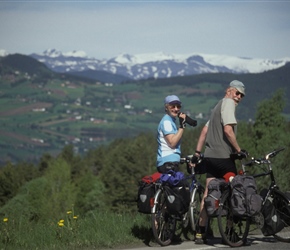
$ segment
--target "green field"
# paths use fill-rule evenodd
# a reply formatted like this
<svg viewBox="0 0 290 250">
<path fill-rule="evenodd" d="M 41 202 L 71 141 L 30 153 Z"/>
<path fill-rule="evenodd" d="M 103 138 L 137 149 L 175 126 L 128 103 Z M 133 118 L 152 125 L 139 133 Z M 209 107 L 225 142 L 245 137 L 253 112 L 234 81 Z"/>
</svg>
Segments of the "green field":
<svg viewBox="0 0 290 250">
<path fill-rule="evenodd" d="M 35 159 L 46 153 L 60 151 L 65 145 L 73 143 L 80 153 L 97 147 L 102 144 L 110 142 L 116 138 L 135 136 L 142 132 L 155 131 L 157 125 L 164 112 L 163 101 L 166 95 L 173 94 L 178 94 L 183 103 L 183 109 L 190 117 L 202 113 L 207 114 L 216 101 L 216 98 L 205 98 L 203 92 L 210 88 L 212 93 L 221 90 L 221 86 L 216 86 L 215 84 L 201 83 L 196 86 L 177 91 L 178 85 L 155 87 L 148 83 L 140 84 L 133 83 L 116 85 L 109 87 L 104 85 L 88 84 L 84 85 L 79 82 L 64 82 L 57 80 L 50 80 L 45 85 L 33 84 L 28 81 L 18 85 L 14 85 L 0 84 L 0 91 L 2 95 L 0 114 L 1 131 L 0 135 L 1 141 L 1 161 Z M 33 148 L 33 156 L 30 155 Z"/>
<path fill-rule="evenodd" d="M 46 69 L 38 61 L 30 68 L 24 68 L 31 73 L 14 69 L 12 65 L 0 64 L 2 68 L 0 82 L 0 155 L 1 162 L 37 159 L 44 153 L 57 154 L 66 144 L 73 144 L 77 152 L 82 153 L 86 151 L 111 142 L 117 138 L 132 137 L 144 132 L 151 131 L 155 132 L 158 123 L 164 113 L 163 101 L 166 96 L 172 94 L 178 95 L 182 102 L 182 111 L 191 117 L 197 119 L 199 124 L 203 124 L 208 118 L 211 110 L 219 99 L 224 96 L 224 91 L 230 81 L 238 78 L 246 84 L 246 99 L 238 106 L 237 119 L 247 121 L 253 118 L 259 102 L 271 97 L 275 90 L 284 87 L 286 96 L 290 96 L 290 90 L 286 88 L 290 78 L 287 66 L 273 71 L 260 74 L 245 74 L 241 75 L 225 74 L 210 74 L 162 79 L 152 79 L 108 85 L 96 81 L 60 74 L 56 74 Z M 285 110 L 285 116 L 289 118 L 290 114 L 290 105 L 288 101 Z M 24 60 L 25 65 L 26 56 L 17 60 Z"/>
</svg>

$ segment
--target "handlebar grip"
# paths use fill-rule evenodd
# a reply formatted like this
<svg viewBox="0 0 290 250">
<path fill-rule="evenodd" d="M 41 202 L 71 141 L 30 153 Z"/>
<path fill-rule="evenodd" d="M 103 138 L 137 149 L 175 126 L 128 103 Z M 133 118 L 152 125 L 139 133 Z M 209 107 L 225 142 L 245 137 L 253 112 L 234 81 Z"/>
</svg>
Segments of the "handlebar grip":
<svg viewBox="0 0 290 250">
<path fill-rule="evenodd" d="M 191 163 L 196 164 L 199 162 L 200 158 L 194 155 L 191 159 Z"/>
<path fill-rule="evenodd" d="M 186 162 L 186 158 L 180 158 L 180 163 L 182 164 Z"/>
<path fill-rule="evenodd" d="M 283 151 L 285 148 L 281 148 L 277 150 L 275 150 L 267 155 L 266 157 L 266 159 L 268 155 L 268 158 L 272 158 L 276 156 L 279 152 Z"/>
<path fill-rule="evenodd" d="M 230 158 L 234 160 L 241 160 L 248 157 L 248 153 L 244 152 L 240 151 L 242 152 L 238 152 L 232 153 L 230 154 Z"/>
</svg>

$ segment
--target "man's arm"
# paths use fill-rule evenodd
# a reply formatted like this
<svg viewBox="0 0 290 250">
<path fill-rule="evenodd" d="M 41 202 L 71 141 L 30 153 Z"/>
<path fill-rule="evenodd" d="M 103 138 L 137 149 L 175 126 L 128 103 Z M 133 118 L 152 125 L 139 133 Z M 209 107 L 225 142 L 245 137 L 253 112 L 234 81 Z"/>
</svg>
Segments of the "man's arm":
<svg viewBox="0 0 290 250">
<path fill-rule="evenodd" d="M 195 152 L 200 154 L 200 153 L 202 150 L 203 146 L 205 142 L 206 137 L 208 129 L 207 123 L 203 128 L 200 134 L 196 148 Z"/>
<path fill-rule="evenodd" d="M 229 124 L 228 124 L 224 126 L 224 131 L 227 138 L 233 147 L 234 147 L 237 152 L 240 152 L 241 150 L 241 149 L 238 144 L 235 133 L 234 132 L 233 125 Z"/>
</svg>

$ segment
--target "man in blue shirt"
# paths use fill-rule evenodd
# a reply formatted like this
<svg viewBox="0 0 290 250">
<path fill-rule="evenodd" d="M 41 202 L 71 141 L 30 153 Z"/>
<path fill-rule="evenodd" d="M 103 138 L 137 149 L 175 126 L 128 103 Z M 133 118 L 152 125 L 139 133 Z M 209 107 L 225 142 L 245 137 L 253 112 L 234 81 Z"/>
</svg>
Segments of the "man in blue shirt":
<svg viewBox="0 0 290 250">
<path fill-rule="evenodd" d="M 184 131 L 186 114 L 180 112 L 181 106 L 181 102 L 179 98 L 175 95 L 169 95 L 164 99 L 165 113 L 166 113 L 161 120 L 158 127 L 157 142 L 158 142 L 157 163 L 157 168 L 158 172 L 162 173 L 166 173 L 170 170 L 179 171 L 178 165 L 179 166 L 181 150 L 181 139 Z M 179 117 L 179 123 L 180 125 L 178 129 L 175 123 L 177 117 Z"/>
</svg>

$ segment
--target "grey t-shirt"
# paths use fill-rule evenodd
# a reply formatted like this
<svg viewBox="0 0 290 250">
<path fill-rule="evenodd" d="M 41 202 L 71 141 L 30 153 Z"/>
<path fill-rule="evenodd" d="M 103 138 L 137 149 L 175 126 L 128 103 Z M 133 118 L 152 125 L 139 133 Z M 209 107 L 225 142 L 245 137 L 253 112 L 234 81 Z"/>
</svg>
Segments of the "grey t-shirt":
<svg viewBox="0 0 290 250">
<path fill-rule="evenodd" d="M 234 125 L 234 129 L 235 135 L 237 130 L 237 123 L 235 115 L 235 111 L 236 105 L 234 101 L 230 98 L 224 98 L 219 101 L 213 110 L 208 123 L 206 124 L 208 128 L 205 146 L 205 157 L 214 158 L 229 158 L 230 154 L 234 152 L 234 148 L 231 145 L 226 136 L 224 132 L 224 126 L 229 124 Z"/>
</svg>

